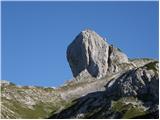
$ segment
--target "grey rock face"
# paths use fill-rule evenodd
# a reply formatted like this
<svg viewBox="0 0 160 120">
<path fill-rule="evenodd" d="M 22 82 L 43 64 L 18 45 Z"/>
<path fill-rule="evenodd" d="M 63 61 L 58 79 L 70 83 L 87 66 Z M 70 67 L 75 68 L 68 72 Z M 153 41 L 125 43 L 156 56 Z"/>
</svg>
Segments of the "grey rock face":
<svg viewBox="0 0 160 120">
<path fill-rule="evenodd" d="M 93 77 L 100 78 L 104 77 L 107 73 L 108 71 L 113 72 L 117 72 L 118 70 L 117 71 L 115 70 L 117 66 L 115 66 L 111 65 L 116 63 L 118 64 L 127 63 L 128 61 L 128 59 L 126 55 L 118 50 L 119 49 L 114 48 L 111 46 L 101 37 L 95 32 L 87 29 L 87 30 L 81 32 L 75 39 L 68 47 L 67 52 L 67 58 L 69 63 L 74 77 L 76 77 L 81 74 L 81 72 L 85 70 L 86 71 Z"/>
<path fill-rule="evenodd" d="M 111 81 L 107 84 L 107 91 L 108 95 L 118 96 L 121 97 L 137 96 L 141 96 L 148 95 L 146 96 L 155 101 L 156 101 L 159 99 L 158 94 L 159 96 L 158 88 L 159 90 L 159 85 L 158 68 L 156 67 L 158 63 L 154 62 L 156 63 L 150 63 L 144 66 L 137 69 L 133 69 L 125 73 L 117 79 L 115 79 Z M 117 92 L 118 91 L 120 92 Z"/>
<path fill-rule="evenodd" d="M 120 65 L 126 63 L 128 63 L 128 57 L 117 48 L 115 48 L 111 45 L 110 47 L 109 45 L 109 53 L 108 51 L 109 55 L 108 60 L 109 68 L 108 66 L 108 71 L 112 73 L 112 72 L 116 72 L 120 71 L 120 67 L 121 69 Z"/>
<path fill-rule="evenodd" d="M 73 73 L 74 78 L 75 77 L 84 70 L 86 69 L 91 75 L 98 78 L 103 76 L 106 74 L 108 67 L 108 53 L 109 45 L 105 42 L 103 38 L 102 38 L 97 34 L 93 31 L 89 30 L 85 30 L 87 31 L 82 31 L 69 46 L 67 50 L 67 58 L 68 60 Z"/>
</svg>

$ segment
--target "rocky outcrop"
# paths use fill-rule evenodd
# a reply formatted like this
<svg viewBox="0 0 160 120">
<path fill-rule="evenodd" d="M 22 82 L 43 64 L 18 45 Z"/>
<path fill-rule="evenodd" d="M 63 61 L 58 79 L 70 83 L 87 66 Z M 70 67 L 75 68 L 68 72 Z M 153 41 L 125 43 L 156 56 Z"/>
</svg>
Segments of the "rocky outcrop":
<svg viewBox="0 0 160 120">
<path fill-rule="evenodd" d="M 103 82 L 106 89 L 101 91 L 95 91 L 79 98 L 73 101 L 73 104 L 59 113 L 54 115 L 50 117 L 53 118 L 82 118 L 80 119 L 87 118 L 97 119 L 108 118 L 116 119 L 123 118 L 158 118 L 158 114 L 159 108 L 158 109 L 159 95 L 159 78 L 158 73 L 159 75 L 158 65 L 159 65 L 157 61 L 155 61 L 145 65 L 142 67 L 133 69 L 126 72 L 122 74 L 118 74 L 112 78 L 110 79 L 107 78 L 107 77 L 100 80 L 96 83 L 103 81 L 105 79 L 109 79 Z"/>
<path fill-rule="evenodd" d="M 108 66 L 108 72 L 109 74 L 121 71 L 121 68 L 125 69 L 123 68 L 125 67 L 120 67 L 120 65 L 126 64 L 130 65 L 128 61 L 128 57 L 123 53 L 121 51 L 119 48 L 114 48 L 112 44 L 110 47 L 109 45 L 109 50 L 108 54 L 109 52 L 108 60 L 108 64 L 109 68 Z M 125 68 L 127 68 L 126 66 Z"/>
<path fill-rule="evenodd" d="M 158 66 L 158 62 L 154 61 L 156 62 L 153 62 L 149 63 L 142 67 L 135 69 L 130 70 L 126 72 L 117 79 L 112 80 L 109 82 L 108 83 L 106 87 L 107 89 L 107 94 L 110 95 L 118 97 L 128 97 L 132 96 L 136 97 L 140 97 L 144 98 L 145 94 L 146 95 L 149 97 L 147 98 L 148 100 L 150 96 L 150 100 L 158 102 L 159 96 L 159 90 L 158 92 L 159 86 L 159 78 L 158 74 L 159 74 Z"/>
<path fill-rule="evenodd" d="M 107 43 L 106 40 L 101 37 L 95 32 L 91 30 L 87 29 L 87 30 L 81 32 L 68 47 L 67 52 L 67 58 L 69 63 L 74 77 L 76 77 L 82 73 L 82 71 L 87 71 L 92 77 L 101 78 L 108 74 L 106 73 L 118 72 L 118 68 L 115 63 L 120 64 L 129 62 L 127 56 L 123 53 L 117 48 L 115 48 Z"/>
</svg>

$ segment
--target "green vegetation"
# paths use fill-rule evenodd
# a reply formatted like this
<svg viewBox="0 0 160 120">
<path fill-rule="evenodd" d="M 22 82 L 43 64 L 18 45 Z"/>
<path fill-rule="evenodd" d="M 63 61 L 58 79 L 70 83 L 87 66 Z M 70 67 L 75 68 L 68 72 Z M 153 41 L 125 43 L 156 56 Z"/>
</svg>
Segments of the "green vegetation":
<svg viewBox="0 0 160 120">
<path fill-rule="evenodd" d="M 54 91 L 54 89 L 49 87 L 47 88 L 43 88 L 46 92 L 50 92 Z"/>
<path fill-rule="evenodd" d="M 9 93 L 9 97 L 2 97 L 2 105 L 12 112 L 13 112 L 13 115 L 9 115 L 10 113 L 10 111 L 4 112 L 7 111 L 3 109 L 2 115 L 3 113 L 3 118 L 7 118 L 8 116 L 11 118 L 15 118 L 30 119 L 47 118 L 52 114 L 53 114 L 58 111 L 61 107 L 67 107 L 71 105 L 70 101 L 68 102 L 62 100 L 58 93 L 57 94 L 53 88 L 49 88 L 30 86 L 29 87 L 27 86 L 18 87 L 14 85 L 9 85 L 5 86 L 2 86 L 0 91 L 4 93 L 2 94 Z M 36 104 L 34 105 L 28 105 L 31 103 L 25 104 L 24 105 L 24 100 L 29 102 L 33 102 L 29 100 L 31 99 L 25 99 L 25 96 L 27 96 L 35 101 Z M 41 95 L 44 94 L 44 97 L 49 96 L 48 101 L 44 100 L 48 98 L 42 99 L 40 95 Z M 50 94 L 51 96 L 47 95 Z M 53 98 L 50 97 L 52 97 L 53 95 Z M 15 97 L 14 99 L 12 98 Z M 34 96 L 35 94 L 35 98 Z M 20 100 L 17 100 L 18 99 Z"/>
<path fill-rule="evenodd" d="M 124 103 L 120 100 L 118 101 L 113 101 L 112 104 L 112 109 L 115 111 L 120 112 L 124 112 L 122 111 L 127 109 L 126 108 L 130 107 L 124 104 L 126 103 Z"/>
<path fill-rule="evenodd" d="M 147 70 L 152 70 L 157 71 L 156 66 L 156 65 L 158 62 L 156 60 L 155 62 L 151 62 L 145 65 L 146 68 L 147 66 Z"/>
<path fill-rule="evenodd" d="M 147 58 L 141 58 L 141 59 L 146 61 L 153 60 L 155 59 Z"/>
<path fill-rule="evenodd" d="M 136 60 L 140 60 L 147 61 L 153 60 L 155 59 L 147 58 L 129 58 L 129 62 L 130 60 L 131 62 Z"/>
<path fill-rule="evenodd" d="M 102 115 L 101 114 L 106 111 L 105 110 L 106 109 L 101 109 L 100 107 L 97 108 L 90 111 L 85 114 L 85 118 L 88 119 L 98 118 L 101 119 L 106 118 Z M 104 110 L 105 111 L 101 111 L 103 110 Z"/>
<path fill-rule="evenodd" d="M 24 119 L 32 119 L 41 118 L 45 118 L 49 117 L 50 113 L 54 111 L 54 112 L 58 110 L 60 106 L 57 105 L 57 107 L 55 104 L 47 103 L 41 103 L 34 105 L 32 109 L 31 109 L 26 106 L 24 106 L 20 103 L 16 101 L 9 100 L 2 98 L 2 102 L 5 101 L 3 104 L 4 105 L 8 108 L 13 111 L 17 114 L 21 116 L 17 117 L 19 116 L 15 117 L 15 118 L 19 118 L 19 117 Z M 8 104 L 9 103 L 11 104 Z"/>
<path fill-rule="evenodd" d="M 142 108 L 138 108 L 138 107 L 131 104 L 132 103 L 128 104 L 125 104 L 122 99 L 121 99 L 117 101 L 113 101 L 112 106 L 112 110 L 116 112 L 118 112 L 122 114 L 122 118 L 127 119 L 142 115 L 146 114 L 146 113 Z"/>
<path fill-rule="evenodd" d="M 0 91 L 1 90 L 2 93 L 5 89 L 4 87 L 1 87 Z"/>
<path fill-rule="evenodd" d="M 138 116 L 145 115 L 147 113 L 141 109 L 137 107 L 132 107 L 130 108 L 129 109 L 129 110 L 125 112 L 125 114 L 123 116 L 124 119 L 129 118 L 133 118 Z"/>
<path fill-rule="evenodd" d="M 66 109 L 72 106 L 77 103 L 75 100 L 77 98 L 72 97 L 71 99 L 66 101 L 64 100 L 61 101 L 61 106 L 62 106 Z"/>
</svg>

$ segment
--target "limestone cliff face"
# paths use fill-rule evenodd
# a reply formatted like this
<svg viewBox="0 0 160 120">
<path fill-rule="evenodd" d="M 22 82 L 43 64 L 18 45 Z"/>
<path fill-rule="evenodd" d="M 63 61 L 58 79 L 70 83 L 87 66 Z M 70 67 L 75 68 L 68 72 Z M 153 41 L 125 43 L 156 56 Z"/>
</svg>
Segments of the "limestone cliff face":
<svg viewBox="0 0 160 120">
<path fill-rule="evenodd" d="M 116 72 L 118 71 L 117 67 L 115 63 L 120 64 L 129 62 L 128 61 L 128 59 L 126 55 L 116 48 L 115 48 L 107 43 L 105 39 L 104 39 L 95 32 L 91 30 L 87 29 L 87 30 L 81 32 L 68 47 L 67 52 L 67 58 L 69 63 L 74 77 L 76 77 L 82 73 L 82 71 L 87 71 L 92 77 L 101 78 L 108 74 L 106 73 Z"/>
</svg>

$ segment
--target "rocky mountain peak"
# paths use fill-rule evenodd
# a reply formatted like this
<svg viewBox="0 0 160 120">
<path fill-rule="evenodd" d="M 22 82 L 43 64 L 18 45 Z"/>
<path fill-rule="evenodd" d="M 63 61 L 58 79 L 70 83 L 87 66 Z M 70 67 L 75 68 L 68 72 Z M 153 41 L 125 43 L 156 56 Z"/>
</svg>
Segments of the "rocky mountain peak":
<svg viewBox="0 0 160 120">
<path fill-rule="evenodd" d="M 109 44 L 106 42 L 106 39 L 101 37 L 101 36 L 94 31 L 90 29 L 86 29 L 84 30 L 81 32 L 80 32 L 79 36 L 81 34 L 85 39 L 86 37 L 86 40 L 94 40 L 102 42 L 105 42 L 105 44 Z M 87 39 L 88 38 L 94 38 L 92 39 Z"/>
<path fill-rule="evenodd" d="M 127 63 L 128 61 L 128 59 L 126 55 L 119 50 L 120 49 L 115 48 L 107 43 L 106 40 L 96 33 L 96 32 L 89 29 L 86 29 L 79 34 L 68 47 L 67 52 L 67 58 L 72 71 L 74 78 L 82 74 L 85 70 L 87 75 L 89 73 L 91 76 L 99 79 L 107 75 L 107 73 L 117 72 L 118 71 L 114 69 L 117 69 L 116 64 Z"/>
<path fill-rule="evenodd" d="M 139 58 L 129 59 L 120 49 L 108 44 L 102 37 L 95 32 L 89 29 L 87 29 L 79 33 L 79 34 L 68 47 L 67 52 L 67 58 L 74 76 L 75 78 L 72 80 L 68 81 L 63 85 L 55 89 L 50 87 L 34 86 L 20 86 L 8 81 L 4 80 L 0 81 L 1 93 L 1 109 L 2 113 L 1 118 L 10 119 L 37 119 L 41 118 L 62 119 L 76 118 L 87 119 L 114 119 L 147 118 L 155 119 L 159 118 L 159 61 L 153 59 L 147 58 Z"/>
</svg>

